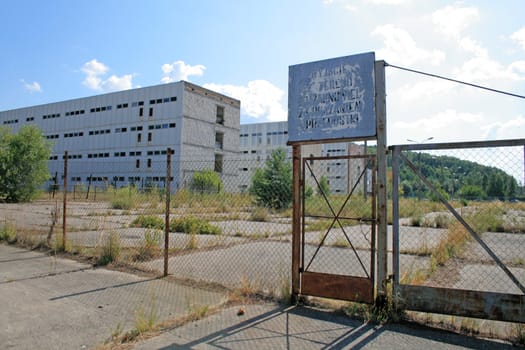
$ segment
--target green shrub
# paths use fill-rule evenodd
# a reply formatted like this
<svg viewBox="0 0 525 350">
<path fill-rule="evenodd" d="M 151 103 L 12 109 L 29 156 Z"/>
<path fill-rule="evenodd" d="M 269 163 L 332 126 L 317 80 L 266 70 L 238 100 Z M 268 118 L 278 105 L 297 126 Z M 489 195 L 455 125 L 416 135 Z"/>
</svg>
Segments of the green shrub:
<svg viewBox="0 0 525 350">
<path fill-rule="evenodd" d="M 222 232 L 220 228 L 216 226 L 211 224 L 205 220 L 197 218 L 190 216 L 180 219 L 172 219 L 170 222 L 170 232 L 180 232 L 192 234 L 201 234 L 216 235 L 220 235 Z"/>
<path fill-rule="evenodd" d="M 223 186 L 222 182 L 218 173 L 212 170 L 203 170 L 195 173 L 192 180 L 191 187 L 192 191 L 202 193 L 216 193 L 221 192 Z"/>
<path fill-rule="evenodd" d="M 165 228 L 165 224 L 164 219 L 161 218 L 157 216 L 147 215 L 141 215 L 134 219 L 130 225 L 132 227 L 136 227 L 162 230 Z"/>
</svg>

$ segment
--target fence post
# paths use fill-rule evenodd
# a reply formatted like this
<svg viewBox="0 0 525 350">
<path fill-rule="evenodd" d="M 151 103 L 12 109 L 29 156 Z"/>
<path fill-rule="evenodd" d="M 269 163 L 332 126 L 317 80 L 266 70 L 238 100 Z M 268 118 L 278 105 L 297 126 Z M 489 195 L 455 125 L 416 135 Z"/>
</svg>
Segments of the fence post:
<svg viewBox="0 0 525 350">
<path fill-rule="evenodd" d="M 170 224 L 169 226 L 170 219 L 170 202 L 171 192 L 170 188 L 171 180 L 171 156 L 172 152 L 171 148 L 168 148 L 167 151 L 166 177 L 165 186 L 166 195 L 165 216 L 165 227 L 164 262 L 164 276 L 166 277 L 168 275 L 169 241 Z"/>
<path fill-rule="evenodd" d="M 300 266 L 300 238 L 301 216 L 301 199 L 300 195 L 301 177 L 301 145 L 293 145 L 293 196 L 292 237 L 292 303 L 298 302 L 297 300 L 300 288 L 299 270 Z"/>
<path fill-rule="evenodd" d="M 376 304 L 380 304 L 386 302 L 387 292 L 387 237 L 387 162 L 386 117 L 386 103 L 385 80 L 385 61 L 375 61 L 375 92 L 376 98 L 375 103 L 377 123 L 377 180 L 378 218 L 377 257 L 377 274 L 376 289 L 377 291 Z"/>
<path fill-rule="evenodd" d="M 66 251 L 66 235 L 67 211 L 66 213 L 67 205 L 67 188 L 68 166 L 68 152 L 67 149 L 64 153 L 64 169 L 63 190 L 64 194 L 63 195 L 63 224 L 62 222 L 63 228 L 63 238 L 62 236 L 63 244 L 63 248 L 62 246 L 63 251 Z"/>
</svg>

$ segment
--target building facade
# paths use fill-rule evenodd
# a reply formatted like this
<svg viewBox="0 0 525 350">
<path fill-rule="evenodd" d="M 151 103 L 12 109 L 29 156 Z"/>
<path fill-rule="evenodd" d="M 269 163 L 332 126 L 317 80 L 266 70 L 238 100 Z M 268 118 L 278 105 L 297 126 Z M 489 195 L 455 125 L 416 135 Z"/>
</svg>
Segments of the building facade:
<svg viewBox="0 0 525 350">
<path fill-rule="evenodd" d="M 164 186 L 166 177 L 166 161 L 168 148 L 172 149 L 172 186 L 174 190 L 188 184 L 195 171 L 209 169 L 216 171 L 221 175 L 224 184 L 235 185 L 238 171 L 228 160 L 239 158 L 240 101 L 187 82 L 179 82 L 122 91 L 89 97 L 0 112 L 0 125 L 7 126 L 15 132 L 23 125 L 30 124 L 37 125 L 53 145 L 49 166 L 51 174 L 59 176 L 63 174 L 63 158 L 66 151 L 68 158 L 68 187 L 81 183 L 91 183 L 102 186 L 112 185 L 121 186 L 131 184 L 142 187 L 153 186 Z M 232 187 L 225 190 L 236 190 Z"/>
<path fill-rule="evenodd" d="M 287 146 L 288 136 L 288 122 L 270 122 L 240 125 L 240 151 L 242 161 L 239 168 L 238 187 L 240 191 L 245 191 L 249 188 L 255 169 L 263 167 L 266 160 L 275 149 L 282 148 L 286 150 L 288 159 L 292 159 L 292 146 Z M 326 179 L 332 193 L 348 193 L 358 180 L 365 166 L 365 161 L 361 159 L 348 160 L 342 159 L 325 159 L 327 160 L 310 161 L 305 172 L 306 185 L 316 189 L 317 185 L 311 174 L 313 171 L 318 181 L 323 175 Z M 354 143 L 324 143 L 326 144 L 304 145 L 301 151 L 303 157 L 334 157 L 352 155 L 362 155 L 365 147 Z"/>
</svg>

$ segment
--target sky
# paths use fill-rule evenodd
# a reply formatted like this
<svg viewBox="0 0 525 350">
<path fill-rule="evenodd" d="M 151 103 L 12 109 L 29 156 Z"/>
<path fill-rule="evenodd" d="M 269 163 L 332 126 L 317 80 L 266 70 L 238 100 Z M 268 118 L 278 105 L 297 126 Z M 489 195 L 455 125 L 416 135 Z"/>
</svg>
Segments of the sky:
<svg viewBox="0 0 525 350">
<path fill-rule="evenodd" d="M 192 82 L 241 100 L 241 123 L 287 120 L 288 66 L 296 64 L 374 51 L 376 59 L 394 65 L 422 71 L 525 96 L 525 2 L 521 0 L 490 1 L 382 0 L 193 0 L 140 1 L 130 0 L 58 0 L 42 1 L 17 0 L 2 3 L 0 74 L 0 110 L 5 110 L 184 80 Z M 432 138 L 432 142 L 470 141 L 525 138 L 525 99 L 495 93 L 387 67 L 386 74 L 388 145 L 408 143 L 407 139 L 421 141 Z"/>
</svg>

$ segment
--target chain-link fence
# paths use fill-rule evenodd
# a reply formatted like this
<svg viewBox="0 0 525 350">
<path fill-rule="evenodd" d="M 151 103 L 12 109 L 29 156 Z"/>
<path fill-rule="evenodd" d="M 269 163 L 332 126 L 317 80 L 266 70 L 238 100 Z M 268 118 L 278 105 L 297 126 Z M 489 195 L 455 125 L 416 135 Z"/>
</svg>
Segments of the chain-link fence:
<svg viewBox="0 0 525 350">
<path fill-rule="evenodd" d="M 483 144 L 448 147 L 416 145 L 412 147 L 394 146 L 394 161 L 398 164 L 394 169 L 395 185 L 394 203 L 398 204 L 396 218 L 398 227 L 394 235 L 394 273 L 400 286 L 421 286 L 455 290 L 510 294 L 521 296 L 525 295 L 525 206 L 523 202 L 524 194 L 524 144 L 508 142 L 500 145 Z"/>
<path fill-rule="evenodd" d="M 5 217 L 3 226 L 12 228 L 18 242 L 24 242 L 33 247 L 41 245 L 69 252 L 89 259 L 96 264 L 126 267 L 160 276 L 167 274 L 175 278 L 229 289 L 242 288 L 278 297 L 289 295 L 291 260 L 291 187 L 284 193 L 272 193 L 272 187 L 263 188 L 268 198 L 260 198 L 251 191 L 252 179 L 258 171 L 263 172 L 267 160 L 255 159 L 222 160 L 221 172 L 217 172 L 217 160 L 170 159 L 171 167 L 169 176 L 167 155 L 137 166 L 135 159 L 88 161 L 68 159 L 66 169 L 62 159 L 56 169 L 64 168 L 68 171 L 56 172 L 47 187 L 47 192 L 34 202 L 25 204 L 0 204 Z M 280 178 L 291 179 L 291 170 L 283 169 L 272 178 L 261 178 L 262 185 Z M 273 205 L 272 197 L 286 198 L 281 206 Z M 281 163 L 290 168 L 290 159 L 283 158 Z M 118 171 L 132 175 L 121 176 Z M 63 173 L 68 173 L 65 184 Z M 64 194 L 64 183 L 68 190 Z"/>
</svg>

